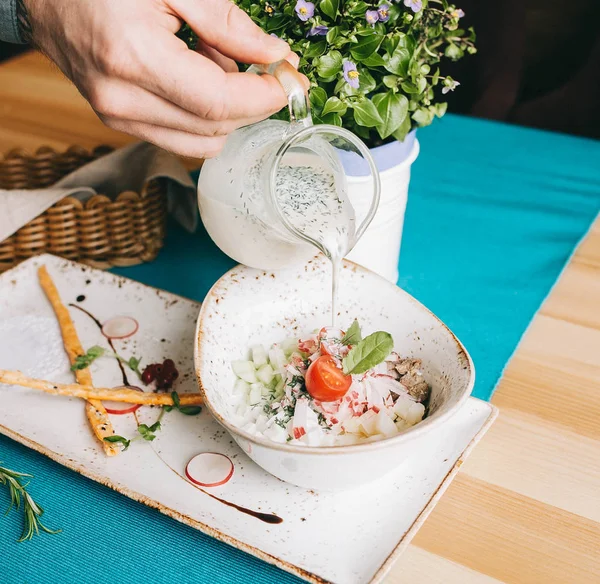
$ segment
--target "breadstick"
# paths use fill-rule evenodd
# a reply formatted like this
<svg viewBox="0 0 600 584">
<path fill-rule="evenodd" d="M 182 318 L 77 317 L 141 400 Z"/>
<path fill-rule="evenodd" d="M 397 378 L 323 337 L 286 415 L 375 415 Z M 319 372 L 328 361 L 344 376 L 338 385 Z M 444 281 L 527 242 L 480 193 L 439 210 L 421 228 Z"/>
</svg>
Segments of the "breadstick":
<svg viewBox="0 0 600 584">
<path fill-rule="evenodd" d="M 132 389 L 122 388 L 113 389 L 109 388 L 99 388 L 85 384 L 65 384 L 27 377 L 19 371 L 0 370 L 0 383 L 25 387 L 40 390 L 50 394 L 96 400 L 106 400 L 143 405 L 174 406 L 174 401 L 169 393 L 146 393 Z M 202 396 L 198 393 L 183 393 L 178 395 L 181 406 L 202 405 Z"/>
<path fill-rule="evenodd" d="M 45 266 L 41 266 L 38 270 L 38 276 L 40 284 L 52 306 L 58 321 L 63 339 L 64 347 L 72 366 L 77 356 L 85 354 L 68 310 L 61 300 L 58 291 Z M 86 401 L 85 410 L 93 432 L 103 446 L 106 456 L 116 456 L 121 451 L 114 444 L 104 441 L 104 438 L 114 435 L 114 429 L 107 413 L 102 403 L 96 400 Z M 92 386 L 92 377 L 88 368 L 74 371 L 78 383 Z"/>
</svg>

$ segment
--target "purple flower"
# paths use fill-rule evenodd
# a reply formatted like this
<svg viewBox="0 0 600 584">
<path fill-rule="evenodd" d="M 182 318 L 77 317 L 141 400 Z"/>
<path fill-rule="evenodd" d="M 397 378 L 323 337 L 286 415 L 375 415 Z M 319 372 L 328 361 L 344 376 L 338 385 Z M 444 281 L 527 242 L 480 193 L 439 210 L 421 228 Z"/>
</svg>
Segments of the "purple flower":
<svg viewBox="0 0 600 584">
<path fill-rule="evenodd" d="M 312 2 L 308 2 L 305 0 L 297 0 L 295 7 L 295 11 L 301 21 L 306 21 L 311 18 L 312 18 L 314 14 L 315 6 Z"/>
<path fill-rule="evenodd" d="M 368 24 L 374 25 L 379 19 L 379 15 L 377 10 L 367 10 L 365 14 L 365 17 Z"/>
<path fill-rule="evenodd" d="M 346 82 L 353 88 L 357 89 L 359 86 L 359 75 L 356 64 L 350 61 L 345 61 L 343 65 L 343 76 Z"/>
<path fill-rule="evenodd" d="M 422 0 L 404 0 L 404 5 L 407 7 L 411 8 L 411 10 L 415 13 L 421 11 L 422 7 Z"/>
<path fill-rule="evenodd" d="M 390 6 L 387 4 L 384 4 L 380 5 L 377 11 L 380 23 L 381 22 L 386 22 L 390 19 L 389 12 Z"/>
<path fill-rule="evenodd" d="M 329 30 L 327 26 L 323 25 L 317 25 L 319 26 L 312 27 L 308 32 L 306 36 L 308 37 L 313 36 L 326 36 Z"/>
<path fill-rule="evenodd" d="M 452 11 L 451 16 L 458 19 L 463 18 L 465 15 L 464 11 L 461 9 L 454 9 L 456 10 Z"/>
</svg>

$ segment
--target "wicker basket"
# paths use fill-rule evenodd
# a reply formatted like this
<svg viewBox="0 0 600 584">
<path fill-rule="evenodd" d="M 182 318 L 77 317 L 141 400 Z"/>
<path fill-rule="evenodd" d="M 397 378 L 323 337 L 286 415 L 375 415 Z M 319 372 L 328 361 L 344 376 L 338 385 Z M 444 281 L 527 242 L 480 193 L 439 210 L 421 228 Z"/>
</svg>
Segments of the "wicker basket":
<svg viewBox="0 0 600 584">
<path fill-rule="evenodd" d="M 130 191 L 122 192 L 114 200 L 102 194 L 94 195 L 84 203 L 73 197 L 67 197 L 59 201 L 41 215 L 34 219 L 0 244 L 0 273 L 31 256 L 47 252 L 104 269 L 115 266 L 129 266 L 153 260 L 163 245 L 166 227 L 167 205 L 165 179 L 158 179 L 147 183 L 141 193 Z M 33 156 L 21 150 L 12 150 L 0 159 L 0 189 L 29 189 L 49 187 L 66 175 L 93 160 L 112 152 L 112 147 L 101 146 L 91 152 L 74 145 L 64 152 L 58 152 L 48 147 L 42 147 Z"/>
</svg>

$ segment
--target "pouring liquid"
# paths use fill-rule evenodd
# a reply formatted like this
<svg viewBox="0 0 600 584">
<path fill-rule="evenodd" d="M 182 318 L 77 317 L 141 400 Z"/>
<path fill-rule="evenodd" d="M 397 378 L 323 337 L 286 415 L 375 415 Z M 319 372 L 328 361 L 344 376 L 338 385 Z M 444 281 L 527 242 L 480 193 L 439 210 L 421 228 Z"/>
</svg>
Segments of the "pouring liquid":
<svg viewBox="0 0 600 584">
<path fill-rule="evenodd" d="M 286 161 L 280 168 L 277 176 L 276 187 L 277 200 L 282 211 L 292 225 L 299 231 L 312 239 L 331 262 L 332 268 L 332 287 L 331 291 L 332 305 L 332 326 L 336 326 L 337 306 L 337 291 L 342 259 L 349 251 L 355 236 L 356 224 L 354 210 L 343 188 L 343 181 L 336 180 L 335 172 L 315 156 L 302 155 Z"/>
</svg>

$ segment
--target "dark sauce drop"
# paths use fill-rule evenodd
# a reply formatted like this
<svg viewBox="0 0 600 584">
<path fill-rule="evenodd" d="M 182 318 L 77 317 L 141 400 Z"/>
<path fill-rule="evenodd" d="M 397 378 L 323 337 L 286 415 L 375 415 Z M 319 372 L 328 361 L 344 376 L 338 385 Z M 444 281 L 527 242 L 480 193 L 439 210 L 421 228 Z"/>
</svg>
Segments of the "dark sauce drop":
<svg viewBox="0 0 600 584">
<path fill-rule="evenodd" d="M 76 297 L 76 301 L 78 302 L 82 302 L 85 301 L 86 298 L 85 295 L 79 295 Z"/>
<path fill-rule="evenodd" d="M 93 315 L 85 309 L 79 306 L 69 302 L 69 306 L 74 308 L 84 313 L 97 325 L 100 330 L 102 330 L 102 323 Z M 128 387 L 130 384 L 126 372 L 123 365 L 120 360 L 117 360 L 117 363 L 122 375 L 123 385 Z M 107 339 L 108 343 L 111 347 L 112 351 L 116 353 L 116 350 L 113 343 L 111 339 Z M 85 296 L 77 296 L 77 302 L 81 298 L 85 299 Z"/>
<path fill-rule="evenodd" d="M 266 523 L 273 524 L 279 524 L 283 522 L 282 518 L 274 514 L 268 513 L 264 513 L 246 508 L 226 500 L 220 498 L 195 485 L 192 485 L 199 490 L 210 497 L 216 500 L 245 514 L 249 515 Z"/>
</svg>

